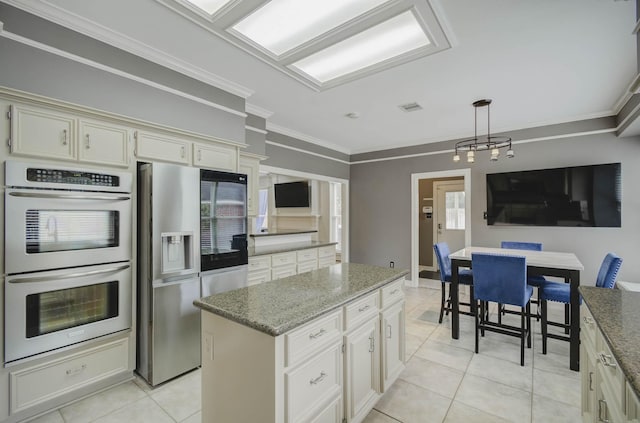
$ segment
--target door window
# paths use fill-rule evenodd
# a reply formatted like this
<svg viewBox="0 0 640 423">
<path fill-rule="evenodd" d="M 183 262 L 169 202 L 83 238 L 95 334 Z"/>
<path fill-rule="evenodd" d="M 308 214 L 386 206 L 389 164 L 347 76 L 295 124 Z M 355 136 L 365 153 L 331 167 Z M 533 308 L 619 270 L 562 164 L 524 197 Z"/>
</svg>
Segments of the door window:
<svg viewBox="0 0 640 423">
<path fill-rule="evenodd" d="M 465 230 L 465 191 L 446 191 L 445 196 L 446 222 L 445 223 L 447 230 Z"/>
</svg>

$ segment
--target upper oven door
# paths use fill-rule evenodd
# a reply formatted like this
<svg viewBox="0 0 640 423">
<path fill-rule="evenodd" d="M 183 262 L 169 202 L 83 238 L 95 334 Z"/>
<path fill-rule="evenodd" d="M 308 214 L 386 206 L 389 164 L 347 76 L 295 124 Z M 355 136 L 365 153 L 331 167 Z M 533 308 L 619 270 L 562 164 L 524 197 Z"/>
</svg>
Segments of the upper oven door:
<svg viewBox="0 0 640 423">
<path fill-rule="evenodd" d="M 131 196 L 127 194 L 6 188 L 5 196 L 5 265 L 7 274 L 12 274 L 120 261 L 131 260 Z"/>
</svg>

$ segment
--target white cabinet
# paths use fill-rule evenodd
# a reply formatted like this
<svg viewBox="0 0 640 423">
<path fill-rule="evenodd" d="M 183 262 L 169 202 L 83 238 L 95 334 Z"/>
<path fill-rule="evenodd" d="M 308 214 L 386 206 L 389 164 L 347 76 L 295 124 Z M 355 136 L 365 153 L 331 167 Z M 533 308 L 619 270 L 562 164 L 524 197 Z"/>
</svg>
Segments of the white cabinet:
<svg viewBox="0 0 640 423">
<path fill-rule="evenodd" d="M 247 212 L 248 216 L 253 217 L 257 216 L 259 212 L 259 165 L 261 158 L 261 156 L 250 155 L 246 153 L 240 153 L 239 172 L 247 175 Z"/>
<path fill-rule="evenodd" d="M 584 423 L 607 422 L 640 422 L 639 406 L 640 402 L 631 388 L 610 349 L 603 335 L 598 328 L 588 308 L 584 307 L 581 311 L 583 317 L 581 323 L 581 370 L 582 419 Z"/>
<path fill-rule="evenodd" d="M 159 134 L 141 131 L 136 131 L 135 135 L 136 141 L 135 153 L 137 158 L 162 161 L 188 165 L 191 161 L 190 150 L 190 142 L 181 139 Z"/>
<path fill-rule="evenodd" d="M 327 245 L 329 246 L 318 247 L 318 267 L 325 267 L 336 263 L 336 245 Z"/>
<path fill-rule="evenodd" d="M 11 116 L 11 153 L 19 155 L 71 160 L 76 159 L 76 151 L 74 141 L 76 137 L 76 130 L 75 117 L 50 110 L 13 105 L 10 112 Z"/>
<path fill-rule="evenodd" d="M 290 276 L 296 275 L 297 271 L 296 252 L 292 251 L 288 252 L 273 254 L 271 256 L 271 279 L 273 280 Z"/>
<path fill-rule="evenodd" d="M 348 422 L 360 422 L 364 419 L 378 399 L 380 374 L 379 351 L 379 321 L 376 314 L 354 330 L 347 333 L 345 337 L 346 352 L 345 365 L 345 395 L 346 411 L 345 416 Z"/>
<path fill-rule="evenodd" d="M 317 249 L 313 248 L 312 249 L 308 249 L 297 251 L 297 272 L 298 274 L 318 269 L 318 253 Z"/>
<path fill-rule="evenodd" d="M 335 245 L 322 246 L 324 247 L 310 248 L 287 252 L 253 256 L 249 258 L 249 285 L 255 284 L 302 273 L 329 266 L 336 263 L 335 256 Z"/>
<path fill-rule="evenodd" d="M 79 118 L 52 110 L 13 105 L 11 109 L 11 154 L 39 157 L 46 159 L 54 159 L 75 160 L 97 164 L 128 167 L 129 161 L 129 148 L 130 130 L 126 127 L 102 121 Z"/>
<path fill-rule="evenodd" d="M 82 119 L 79 122 L 79 132 L 78 159 L 85 162 L 90 162 L 98 164 L 106 164 L 116 166 L 128 166 L 129 162 L 129 146 L 130 132 L 128 128 L 98 121 Z"/>
<path fill-rule="evenodd" d="M 271 260 L 270 256 L 266 255 L 267 256 L 261 256 L 249 257 L 248 262 L 248 285 L 254 285 L 266 282 L 271 280 Z"/>
<path fill-rule="evenodd" d="M 128 337 L 96 347 L 47 363 L 11 372 L 9 377 L 10 385 L 10 404 L 11 414 L 17 413 L 47 401 L 90 385 L 99 381 L 128 371 L 129 350 Z"/>
<path fill-rule="evenodd" d="M 405 367 L 405 317 L 404 302 L 400 301 L 384 310 L 381 314 L 381 392 L 385 392 L 395 381 Z"/>
<path fill-rule="evenodd" d="M 236 172 L 238 168 L 238 154 L 237 147 L 222 144 L 218 145 L 211 144 L 193 143 L 193 165 L 195 166 L 220 170 L 231 172 Z"/>
</svg>

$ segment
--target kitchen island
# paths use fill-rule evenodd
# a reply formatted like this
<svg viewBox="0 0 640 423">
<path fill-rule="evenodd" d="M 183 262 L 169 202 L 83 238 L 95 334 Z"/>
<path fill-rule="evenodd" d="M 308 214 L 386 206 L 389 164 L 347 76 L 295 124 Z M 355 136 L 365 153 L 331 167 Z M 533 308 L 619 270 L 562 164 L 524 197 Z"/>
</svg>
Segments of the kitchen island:
<svg viewBox="0 0 640 423">
<path fill-rule="evenodd" d="M 583 318 L 581 322 L 581 364 L 584 359 L 585 367 L 581 366 L 582 388 L 582 413 L 584 422 L 600 421 L 623 422 L 640 422 L 640 293 L 622 290 L 591 287 L 580 287 L 580 292 L 587 307 L 583 312 Z"/>
<path fill-rule="evenodd" d="M 244 422 L 279 423 L 304 421 L 325 422 L 359 422 L 363 420 L 381 395 L 395 380 L 404 367 L 404 277 L 408 271 L 351 263 L 341 263 L 317 270 L 203 298 L 193 303 L 202 310 L 202 413 L 204 422 Z"/>
</svg>

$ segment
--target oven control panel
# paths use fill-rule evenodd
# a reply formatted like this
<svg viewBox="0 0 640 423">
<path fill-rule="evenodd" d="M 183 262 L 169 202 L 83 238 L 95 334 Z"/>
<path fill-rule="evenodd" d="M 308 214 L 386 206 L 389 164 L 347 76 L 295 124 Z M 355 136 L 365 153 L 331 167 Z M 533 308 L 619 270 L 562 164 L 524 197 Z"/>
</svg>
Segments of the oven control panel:
<svg viewBox="0 0 640 423">
<path fill-rule="evenodd" d="M 37 168 L 27 168 L 27 180 L 32 182 L 65 184 L 98 186 L 117 187 L 120 185 L 120 178 L 115 175 L 104 174 L 89 172 L 75 171 L 55 169 Z"/>
</svg>

